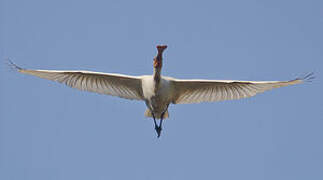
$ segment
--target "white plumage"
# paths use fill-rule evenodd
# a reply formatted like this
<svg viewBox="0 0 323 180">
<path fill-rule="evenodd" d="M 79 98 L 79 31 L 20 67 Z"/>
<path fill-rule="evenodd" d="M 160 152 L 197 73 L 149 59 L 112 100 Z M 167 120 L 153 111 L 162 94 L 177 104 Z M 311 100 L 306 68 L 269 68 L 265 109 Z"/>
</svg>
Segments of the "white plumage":
<svg viewBox="0 0 323 180">
<path fill-rule="evenodd" d="M 228 80 L 201 80 L 197 79 L 185 80 L 162 76 L 160 74 L 162 63 L 162 53 L 168 46 L 157 46 L 158 53 L 154 60 L 154 74 L 142 76 L 131 76 L 119 74 L 105 73 L 86 71 L 76 71 L 36 70 L 25 69 L 17 66 L 11 62 L 11 65 L 21 73 L 32 75 L 42 78 L 62 83 L 76 89 L 115 96 L 128 99 L 145 101 L 148 108 L 145 113 L 146 116 L 154 117 L 155 127 L 159 138 L 161 132 L 162 120 L 168 117 L 168 106 L 170 103 L 177 104 L 183 104 L 229 100 L 251 97 L 259 93 L 272 89 L 301 83 L 306 80 L 309 81 L 313 79 L 313 72 L 303 78 L 299 78 L 288 81 L 250 81 Z M 155 119 L 161 119 L 160 125 L 157 126 Z"/>
</svg>

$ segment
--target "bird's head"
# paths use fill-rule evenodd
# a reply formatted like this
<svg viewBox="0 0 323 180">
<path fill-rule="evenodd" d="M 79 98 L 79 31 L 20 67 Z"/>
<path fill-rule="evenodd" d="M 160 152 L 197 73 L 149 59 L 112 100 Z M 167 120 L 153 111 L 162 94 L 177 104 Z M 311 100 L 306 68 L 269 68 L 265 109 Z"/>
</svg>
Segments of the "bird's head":
<svg viewBox="0 0 323 180">
<path fill-rule="evenodd" d="M 163 51 L 167 48 L 167 45 L 157 45 L 156 47 L 158 52 L 156 57 L 154 59 L 154 64 L 153 62 L 154 68 L 161 69 L 162 65 L 162 55 Z"/>
</svg>

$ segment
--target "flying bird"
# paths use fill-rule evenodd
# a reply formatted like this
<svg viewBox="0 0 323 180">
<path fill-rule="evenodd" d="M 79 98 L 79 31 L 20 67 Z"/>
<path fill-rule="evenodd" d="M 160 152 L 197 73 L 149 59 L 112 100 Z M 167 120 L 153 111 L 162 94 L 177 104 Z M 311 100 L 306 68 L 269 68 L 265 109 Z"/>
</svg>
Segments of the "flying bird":
<svg viewBox="0 0 323 180">
<path fill-rule="evenodd" d="M 154 126 L 158 138 L 161 134 L 163 120 L 169 117 L 168 108 L 170 104 L 184 104 L 230 100 L 250 97 L 262 92 L 275 88 L 302 83 L 305 81 L 310 81 L 314 78 L 312 72 L 302 78 L 298 78 L 290 81 L 250 81 L 226 80 L 176 79 L 171 77 L 161 76 L 161 71 L 163 63 L 163 53 L 167 46 L 165 45 L 157 45 L 157 54 L 153 60 L 153 75 L 133 76 L 119 74 L 95 72 L 78 70 L 74 71 L 66 70 L 40 70 L 24 69 L 9 61 L 10 65 L 15 69 L 21 73 L 37 76 L 46 79 L 59 82 L 76 89 L 114 96 L 134 100 L 139 100 L 144 101 L 147 107 L 144 115 L 148 117 L 152 117 L 154 121 Z M 156 120 L 160 122 L 157 124 Z"/>
</svg>

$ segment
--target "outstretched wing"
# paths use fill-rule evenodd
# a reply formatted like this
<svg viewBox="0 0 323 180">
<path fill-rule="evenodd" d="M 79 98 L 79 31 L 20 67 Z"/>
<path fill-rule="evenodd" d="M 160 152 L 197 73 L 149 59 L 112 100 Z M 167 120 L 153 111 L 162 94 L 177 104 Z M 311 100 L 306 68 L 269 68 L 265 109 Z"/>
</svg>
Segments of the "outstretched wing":
<svg viewBox="0 0 323 180">
<path fill-rule="evenodd" d="M 313 73 L 309 73 L 309 74 L 302 78 L 298 78 L 293 80 L 287 81 L 247 81 L 225 80 L 182 80 L 176 79 L 172 81 L 175 95 L 172 103 L 179 104 L 197 103 L 204 102 L 210 102 L 217 101 L 230 100 L 250 97 L 262 92 L 272 89 L 301 83 L 305 81 L 309 81 L 313 79 Z"/>
<path fill-rule="evenodd" d="M 141 78 L 134 76 L 130 76 L 119 74 L 104 73 L 87 71 L 67 71 L 45 70 L 35 70 L 25 69 L 20 67 L 9 61 L 10 65 L 18 71 L 22 73 L 31 75 L 65 84 L 73 88 L 81 90 L 121 97 L 121 98 L 141 100 L 143 99 L 141 83 Z"/>
</svg>

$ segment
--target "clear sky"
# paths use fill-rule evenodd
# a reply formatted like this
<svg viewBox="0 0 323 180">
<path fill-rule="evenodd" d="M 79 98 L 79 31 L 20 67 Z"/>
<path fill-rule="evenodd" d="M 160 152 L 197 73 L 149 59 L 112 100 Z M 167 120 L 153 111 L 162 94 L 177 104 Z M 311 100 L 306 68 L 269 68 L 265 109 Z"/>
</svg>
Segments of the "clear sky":
<svg viewBox="0 0 323 180">
<path fill-rule="evenodd" d="M 170 118 L 165 121 L 161 138 L 157 140 L 152 120 L 144 117 L 145 106 L 143 102 L 126 100 L 72 89 L 60 84 L 11 71 L 4 63 L 0 63 L 0 180 L 38 180 L 51 179 L 68 180 L 72 179 L 85 180 L 127 179 L 142 180 L 214 179 L 229 180 L 303 180 L 323 180 L 323 73 L 323 0 L 283 0 L 259 1 L 255 0 L 197 1 L 144 1 L 98 0 L 88 1 L 66 0 L 30 0 L 26 1 L 10 0 L 0 0 L 0 59 L 8 57 L 19 65 L 26 68 L 68 70 L 88 70 L 139 75 L 152 73 L 152 60 L 156 52 L 155 46 L 161 43 L 169 46 L 165 53 L 163 74 L 179 78 L 259 80 L 289 80 L 308 72 L 315 72 L 315 82 L 277 89 L 244 100 L 188 105 L 173 105 L 169 107 Z"/>
</svg>

